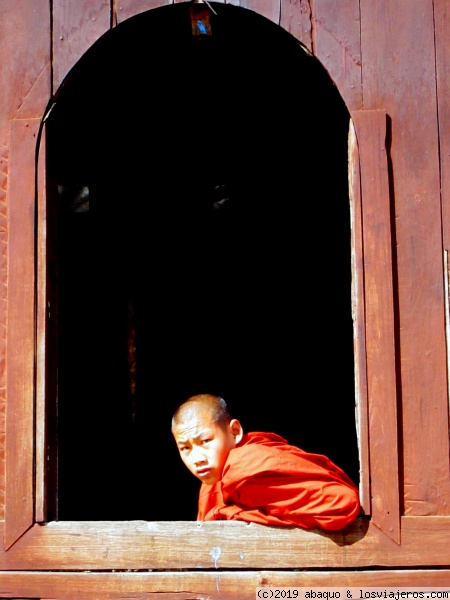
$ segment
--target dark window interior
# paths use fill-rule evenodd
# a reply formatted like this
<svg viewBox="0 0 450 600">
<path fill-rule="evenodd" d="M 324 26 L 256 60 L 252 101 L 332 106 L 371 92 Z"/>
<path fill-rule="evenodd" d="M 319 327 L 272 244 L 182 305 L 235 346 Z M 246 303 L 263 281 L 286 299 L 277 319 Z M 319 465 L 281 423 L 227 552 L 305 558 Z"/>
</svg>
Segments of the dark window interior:
<svg viewBox="0 0 450 600">
<path fill-rule="evenodd" d="M 50 260 L 55 293 L 53 330 L 57 344 L 50 347 L 50 413 L 57 417 L 50 439 L 56 484 L 49 492 L 50 517 L 65 520 L 195 520 L 198 483 L 182 464 L 170 433 L 171 414 L 180 402 L 195 392 L 222 394 L 246 430 L 273 430 L 305 450 L 327 454 L 358 483 L 359 469 L 356 430 L 351 304 L 350 227 L 347 169 L 348 110 L 324 68 L 288 33 L 255 13 L 234 6 L 212 3 L 211 37 L 192 37 L 188 2 L 159 8 L 132 18 L 105 34 L 73 69 L 59 91 L 48 121 L 49 224 Z"/>
</svg>

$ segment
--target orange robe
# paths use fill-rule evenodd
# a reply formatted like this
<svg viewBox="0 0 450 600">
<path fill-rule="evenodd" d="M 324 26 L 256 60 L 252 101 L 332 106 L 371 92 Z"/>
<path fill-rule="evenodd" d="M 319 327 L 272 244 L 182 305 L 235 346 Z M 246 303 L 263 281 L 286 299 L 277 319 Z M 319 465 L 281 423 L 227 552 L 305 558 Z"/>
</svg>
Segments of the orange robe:
<svg viewBox="0 0 450 600">
<path fill-rule="evenodd" d="M 270 525 L 297 526 L 307 529 L 318 527 L 327 530 L 340 530 L 357 517 L 360 510 L 358 490 L 348 476 L 325 456 L 306 452 L 290 444 L 281 437 L 272 433 L 253 432 L 244 435 L 242 441 L 230 452 L 224 467 L 221 481 L 213 485 L 202 484 L 200 488 L 197 521 L 222 520 L 239 520 Z"/>
</svg>

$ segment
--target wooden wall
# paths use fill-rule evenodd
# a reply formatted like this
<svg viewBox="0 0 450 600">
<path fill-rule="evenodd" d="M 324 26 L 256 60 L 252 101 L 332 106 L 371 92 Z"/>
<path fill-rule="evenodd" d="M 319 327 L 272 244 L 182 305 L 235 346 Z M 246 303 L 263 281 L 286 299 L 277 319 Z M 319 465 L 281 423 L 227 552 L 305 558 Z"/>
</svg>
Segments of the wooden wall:
<svg viewBox="0 0 450 600">
<path fill-rule="evenodd" d="M 387 113 L 386 151 L 391 209 L 393 303 L 391 307 L 395 331 L 394 357 L 390 365 L 395 376 L 398 422 L 383 422 L 383 415 L 371 415 L 388 428 L 394 428 L 399 440 L 398 478 L 400 494 L 400 512 L 407 542 L 402 551 L 387 545 L 377 557 L 375 565 L 439 566 L 440 571 L 422 572 L 428 584 L 450 584 L 446 552 L 450 541 L 448 517 L 450 513 L 448 340 L 446 336 L 445 253 L 450 247 L 450 145 L 449 10 L 447 0 L 341 0 L 238 0 L 229 3 L 258 12 L 295 35 L 320 59 L 337 86 L 357 124 L 361 110 Z M 32 238 L 8 232 L 8 224 L 29 223 L 34 216 L 15 206 L 16 197 L 34 198 L 34 151 L 41 119 L 50 100 L 74 64 L 103 33 L 137 13 L 169 3 L 153 0 L 55 0 L 2 0 L 0 51 L 4 59 L 0 68 L 2 99 L 0 106 L 0 384 L 0 521 L 5 516 L 5 446 L 7 442 L 4 413 L 15 414 L 16 397 L 25 398 L 25 412 L 31 415 L 33 339 L 24 347 L 14 346 L 19 313 L 33 319 L 32 291 L 24 289 L 16 273 L 33 270 L 16 259 Z M 8 575 L 9 569 L 33 569 L 31 556 L 17 546 L 11 554 L 1 552 L 0 596 L 36 594 L 62 598 L 78 597 L 72 590 L 82 590 L 90 599 L 99 580 L 86 577 L 81 585 L 76 575 L 67 576 L 68 587 L 56 581 L 48 588 L 40 575 Z M 258 568 L 250 562 L 248 577 L 237 592 L 235 583 L 221 596 L 214 593 L 212 575 L 206 584 L 199 575 L 190 574 L 196 591 L 208 589 L 212 597 L 237 597 L 244 590 L 249 598 L 259 576 L 250 573 Z M 345 568 L 357 565 L 360 570 L 371 564 L 368 556 L 378 548 L 375 533 L 359 546 L 356 540 Z M 383 373 L 375 370 L 384 362 L 374 345 L 370 374 L 376 394 L 383 394 Z M 284 585 L 314 585 L 314 574 L 277 575 L 270 580 Z M 10 498 L 31 494 L 33 481 L 25 473 Z M 148 578 L 136 574 L 132 598 L 147 590 Z M 420 573 L 402 571 L 401 581 L 417 585 L 425 582 Z M 329 584 L 348 584 L 350 574 L 327 575 Z M 400 580 L 390 572 L 380 573 L 382 585 L 392 585 Z M 7 460 L 15 461 L 21 448 L 12 440 Z M 78 550 L 76 568 L 90 568 L 93 558 L 83 564 L 83 550 Z M 357 127 L 359 146 L 363 146 L 371 130 Z M 351 581 L 374 583 L 368 568 L 366 576 L 353 574 Z M 31 525 L 33 514 L 25 514 L 19 528 Z M 44 532 L 33 529 L 36 549 Z M 325 568 L 319 553 L 315 567 Z M 67 549 L 66 568 L 70 568 L 70 553 Z M 43 570 L 52 565 L 41 558 Z M 175 589 L 167 577 L 163 584 Z M 70 532 L 65 547 L 70 548 Z M 160 597 L 150 592 L 144 597 Z M 386 451 L 380 443 L 377 452 Z"/>
</svg>

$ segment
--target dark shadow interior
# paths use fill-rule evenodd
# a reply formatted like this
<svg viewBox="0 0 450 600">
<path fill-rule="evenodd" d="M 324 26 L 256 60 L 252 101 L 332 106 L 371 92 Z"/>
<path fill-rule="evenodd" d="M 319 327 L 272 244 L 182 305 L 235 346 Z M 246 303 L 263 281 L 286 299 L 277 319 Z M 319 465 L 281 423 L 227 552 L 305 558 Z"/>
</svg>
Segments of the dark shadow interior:
<svg viewBox="0 0 450 600">
<path fill-rule="evenodd" d="M 292 36 L 257 14 L 238 7 L 212 3 L 211 37 L 192 37 L 188 2 L 153 10 L 126 21 L 100 39 L 68 75 L 48 120 L 49 209 L 51 261 L 57 293 L 56 350 L 49 369 L 57 375 L 49 390 L 56 426 L 49 443 L 55 447 L 53 467 L 58 480 L 48 497 L 56 498 L 54 518 L 65 520 L 195 520 L 198 483 L 182 464 L 170 433 L 171 414 L 180 402 L 195 392 L 222 394 L 246 430 L 273 430 L 305 450 L 327 454 L 357 482 L 360 478 L 356 434 L 351 304 L 350 227 L 347 170 L 348 111 L 326 71 Z"/>
</svg>

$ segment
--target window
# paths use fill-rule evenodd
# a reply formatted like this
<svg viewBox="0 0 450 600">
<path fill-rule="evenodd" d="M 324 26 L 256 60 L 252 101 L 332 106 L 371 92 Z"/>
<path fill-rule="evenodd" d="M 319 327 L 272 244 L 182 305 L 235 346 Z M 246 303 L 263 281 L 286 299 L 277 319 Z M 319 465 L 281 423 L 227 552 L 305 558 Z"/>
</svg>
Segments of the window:
<svg viewBox="0 0 450 600">
<path fill-rule="evenodd" d="M 15 200 L 9 208 L 8 247 L 10 248 L 8 281 L 8 412 L 7 412 L 7 480 L 16 484 L 6 486 L 5 548 L 8 550 L 8 568 L 73 570 L 346 568 L 375 564 L 399 564 L 393 537 L 399 542 L 398 473 L 391 466 L 397 462 L 396 419 L 390 418 L 396 406 L 392 341 L 392 287 L 389 256 L 376 260 L 380 252 L 390 248 L 389 195 L 386 192 L 384 147 L 386 117 L 381 110 L 353 115 L 360 147 L 353 144 L 350 158 L 354 179 L 351 186 L 354 259 L 357 281 L 358 311 L 355 312 L 358 325 L 357 377 L 368 385 L 358 384 L 358 407 L 364 409 L 366 388 L 371 421 L 364 419 L 364 454 L 369 454 L 368 427 L 376 434 L 381 422 L 379 416 L 388 414 L 392 428 L 382 429 L 387 448 L 380 461 L 375 451 L 371 453 L 372 523 L 362 518 L 347 533 L 329 536 L 294 529 L 294 531 L 271 530 L 243 523 L 208 523 L 200 526 L 189 518 L 185 523 L 157 520 L 156 509 L 136 521 L 123 521 L 114 506 L 116 522 L 105 521 L 111 515 L 70 513 L 73 520 L 59 519 L 56 500 L 58 461 L 66 448 L 54 453 L 57 394 L 60 382 L 68 390 L 74 384 L 86 353 L 97 350 L 88 334 L 96 331 L 84 326 L 88 341 L 77 346 L 62 375 L 55 369 L 62 354 L 61 343 L 69 343 L 56 334 L 60 324 L 69 333 L 75 329 L 71 319 L 79 308 L 105 320 L 105 313 L 81 293 L 76 303 L 72 290 L 56 279 L 70 271 L 83 282 L 88 260 L 78 260 L 85 248 L 79 244 L 84 227 L 91 227 L 90 239 L 99 245 L 89 256 L 106 257 L 102 265 L 117 269 L 100 301 L 111 297 L 110 287 L 127 291 L 127 302 L 121 300 L 122 332 L 119 332 L 125 358 L 120 367 L 123 388 L 131 395 L 135 384 L 165 390 L 167 373 L 157 369 L 138 380 L 139 320 L 144 319 L 141 331 L 154 331 L 134 294 L 135 289 L 123 286 L 129 263 L 138 273 L 152 278 L 153 288 L 145 285 L 143 295 L 169 282 L 171 302 L 177 292 L 173 246 L 179 237 L 172 235 L 174 229 L 186 242 L 183 218 L 190 227 L 213 224 L 227 244 L 217 245 L 217 236 L 205 246 L 219 255 L 203 254 L 202 238 L 197 235 L 187 253 L 178 247 L 180 261 L 204 260 L 211 267 L 228 265 L 226 251 L 236 250 L 232 242 L 237 242 L 239 251 L 251 232 L 252 252 L 259 241 L 269 238 L 274 252 L 262 254 L 262 243 L 255 257 L 251 252 L 237 252 L 231 266 L 237 269 L 252 334 L 246 337 L 249 346 L 255 336 L 264 342 L 269 358 L 255 345 L 251 347 L 265 367 L 276 364 L 275 375 L 266 367 L 267 380 L 254 382 L 262 390 L 278 390 L 279 375 L 295 373 L 291 349 L 279 339 L 276 321 L 269 321 L 267 313 L 277 314 L 286 330 L 297 315 L 297 304 L 304 300 L 298 284 L 317 276 L 313 283 L 327 288 L 318 298 L 328 298 L 335 292 L 332 278 L 350 281 L 349 262 L 338 261 L 339 252 L 349 252 L 349 245 L 340 246 L 334 235 L 340 228 L 334 226 L 341 217 L 348 227 L 347 153 L 348 114 L 336 90 L 322 69 L 313 87 L 308 87 L 308 79 L 297 61 L 306 61 L 307 65 L 318 65 L 294 40 L 252 13 L 239 10 L 241 34 L 252 25 L 261 37 L 249 44 L 247 60 L 238 71 L 238 84 L 225 86 L 236 75 L 231 70 L 243 55 L 239 46 L 230 48 L 230 56 L 220 52 L 220 35 L 212 64 L 197 60 L 204 50 L 194 45 L 191 54 L 174 50 L 168 42 L 157 53 L 165 55 L 164 69 L 160 60 L 151 63 L 159 77 L 153 71 L 134 73 L 125 52 L 107 52 L 114 74 L 123 59 L 125 71 L 136 88 L 132 98 L 139 98 L 138 109 L 126 112 L 108 87 L 99 99 L 91 87 L 82 87 L 72 113 L 63 98 L 70 98 L 70 87 L 78 82 L 75 70 L 62 89 L 43 131 L 49 154 L 44 158 L 41 145 L 38 167 L 34 158 L 40 130 L 39 119 L 16 120 L 11 123 L 11 195 Z M 142 227 L 147 237 L 128 234 L 127 221 L 141 208 L 140 195 L 154 173 L 165 200 L 150 206 L 158 218 L 150 222 L 146 210 L 132 221 Z M 198 75 L 202 82 L 203 69 L 215 67 L 222 59 L 223 78 L 201 88 L 184 86 L 194 95 L 191 98 L 182 85 L 179 97 L 174 95 L 173 80 L 179 59 L 186 62 L 179 75 Z M 155 39 L 166 12 L 152 11 L 135 22 L 144 28 L 148 37 L 131 36 L 131 40 Z M 235 373 L 230 390 L 218 390 L 240 409 L 246 408 L 245 420 L 257 415 L 258 405 L 243 405 L 237 394 L 244 392 L 241 381 Z M 327 208 L 346 207 L 337 213 L 335 223 L 330 220 L 313 250 L 307 240 Z M 343 117 L 334 121 L 311 94 L 323 86 L 335 100 L 331 106 Z M 202 385 L 212 385 L 224 368 L 207 353 L 202 354 L 212 380 L 202 379 Z M 259 295 L 250 296 L 249 269 L 243 269 L 240 258 L 244 254 L 245 266 L 256 262 Z M 150 267 L 146 261 L 133 262 L 131 250 L 137 242 L 153 252 Z M 135 415 L 135 423 L 145 414 L 141 398 L 128 398 L 127 417 Z M 200 190 L 195 206 L 186 209 L 185 196 L 175 192 L 195 185 Z M 90 70 L 92 84 L 102 89 L 108 81 L 108 69 Z M 323 265 L 323 270 L 309 270 L 310 262 L 291 259 L 297 249 L 302 259 L 312 254 Z M 86 429 L 72 438 L 76 451 L 85 455 Z M 356 444 L 353 431 L 344 454 L 355 467 Z M 276 422 L 276 413 L 269 415 L 275 429 L 294 424 L 292 413 Z M 262 370 L 247 362 L 246 346 L 236 348 L 243 369 Z M 102 47 L 115 37 L 105 35 L 85 61 L 102 55 Z M 299 102 L 310 99 L 307 114 L 311 118 L 306 135 Z M 227 139 L 228 135 L 236 150 L 230 155 L 226 146 L 212 146 L 212 139 Z M 223 323 L 210 305 L 204 310 L 211 318 L 214 332 Z M 156 402 L 148 410 L 167 410 L 161 421 L 171 415 L 170 403 Z M 414 521 L 409 520 L 404 535 L 413 540 L 410 552 L 414 554 Z M 163 95 L 157 110 L 149 102 L 159 85 Z M 343 151 L 324 153 L 323 136 Z M 82 426 L 99 426 L 95 431 L 102 432 L 106 425 L 77 417 Z M 151 357 L 154 338 L 148 336 L 141 351 Z M 310 328 L 315 324 L 307 311 L 302 312 L 302 326 Z M 246 110 L 233 110 L 236 98 L 246 98 Z M 319 188 L 323 203 L 313 204 L 308 197 Z M 136 376 L 133 375 L 133 331 L 136 332 Z M 178 219 L 166 219 L 168 207 L 177 206 Z M 184 177 L 174 178 L 168 165 L 177 164 Z M 337 185 L 343 190 L 342 203 L 332 202 Z M 353 352 L 346 364 L 345 373 L 351 373 L 353 390 Z M 175 304 L 180 310 L 199 310 L 196 304 Z M 173 391 L 172 400 L 191 391 L 185 387 Z M 148 461 L 138 470 L 141 480 L 148 476 Z M 159 162 L 155 165 L 147 157 L 154 158 L 155 130 Z M 285 151 L 286 126 L 294 143 Z M 248 322 L 239 311 L 239 335 Z M 283 269 L 281 278 L 271 262 L 274 256 Z M 128 150 L 143 144 L 145 152 L 138 156 Z M 99 120 L 98 115 L 113 107 L 109 120 Z M 280 43 L 267 44 L 267 35 L 283 38 Z M 315 363 L 324 386 L 324 364 Z M 232 230 L 232 237 L 226 227 L 237 222 L 246 226 Z M 241 306 L 229 289 L 224 291 L 240 310 Z M 351 417 L 341 423 L 354 427 L 354 405 Z M 166 489 L 156 502 L 164 504 L 169 496 Z M 185 371 L 189 374 L 199 367 L 193 360 Z M 123 439 L 106 440 L 109 450 Z M 72 252 L 69 233 L 81 252 Z M 37 210 L 37 240 L 33 219 L 28 218 Z M 103 293 L 96 270 L 91 277 Z M 217 283 L 227 282 L 225 266 Z M 184 10 L 182 3 L 166 8 L 174 11 Z M 329 127 L 338 126 L 337 136 L 330 137 Z M 222 348 L 218 359 L 228 360 L 229 356 Z M 232 6 L 223 6 L 224 15 L 236 10 Z M 97 219 L 96 236 L 92 236 L 93 217 Z M 244 198 L 241 213 L 234 200 Z M 85 467 L 85 461 L 73 461 L 73 467 Z M 299 212 L 291 207 L 305 198 Z M 361 473 L 368 480 L 368 460 Z M 305 420 L 308 435 L 314 419 Z M 299 214 L 306 225 L 300 235 Z M 115 90 L 120 95 L 129 89 L 125 85 Z M 162 314 L 172 327 L 171 313 Z M 102 373 L 110 366 L 106 359 L 101 366 Z M 37 313 L 34 313 L 35 289 L 37 290 Z M 204 271 L 192 272 L 201 281 Z M 92 405 L 83 407 L 92 418 Z M 37 180 L 37 203 L 32 191 Z M 176 139 L 171 120 L 176 117 Z M 220 547 L 220 558 L 210 549 Z M 183 356 L 194 354 L 190 345 Z M 287 408 L 296 407 L 289 396 Z M 82 114 L 90 123 L 76 120 Z M 241 136 L 242 127 L 252 134 Z M 125 206 L 124 197 L 135 199 Z M 309 302 L 321 314 L 322 307 Z M 58 324 L 55 316 L 68 319 Z M 325 364 L 333 368 L 338 363 L 329 361 Z M 285 199 L 276 205 L 273 197 Z M 205 337 L 211 330 L 201 327 Z M 322 405 L 315 415 L 323 416 Z M 360 551 L 359 540 L 368 552 Z M 60 117 L 67 110 L 71 118 Z M 368 285 L 372 295 L 364 296 Z M 75 400 L 86 401 L 82 393 Z M 344 264 L 343 271 L 332 268 Z M 101 522 L 81 519 L 101 518 Z M 278 87 L 284 94 L 272 93 Z M 376 376 L 381 371 L 383 384 Z M 96 131 L 92 139 L 86 133 Z"/>
<path fill-rule="evenodd" d="M 359 469 L 355 422 L 349 195 L 347 177 L 348 111 L 323 67 L 294 38 L 264 19 L 257 19 L 244 11 L 223 11 L 212 24 L 213 34 L 209 39 L 196 40 L 185 26 L 190 23 L 183 9 L 174 20 L 171 12 L 163 10 L 140 15 L 108 33 L 88 52 L 63 85 L 47 123 L 48 168 L 53 190 L 48 196 L 54 229 L 48 231 L 55 253 L 49 257 L 57 267 L 55 325 L 57 388 L 57 452 L 56 517 L 62 520 L 194 520 L 198 485 L 180 462 L 170 434 L 170 418 L 177 405 L 190 394 L 209 390 L 224 396 L 247 430 L 272 429 L 306 450 L 327 454 L 358 483 Z"/>
</svg>

